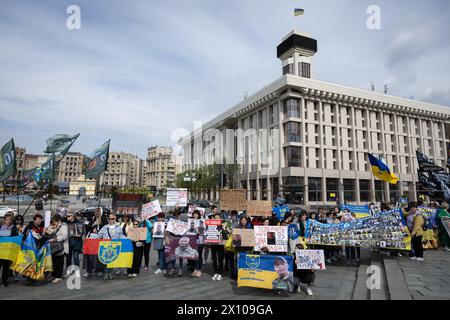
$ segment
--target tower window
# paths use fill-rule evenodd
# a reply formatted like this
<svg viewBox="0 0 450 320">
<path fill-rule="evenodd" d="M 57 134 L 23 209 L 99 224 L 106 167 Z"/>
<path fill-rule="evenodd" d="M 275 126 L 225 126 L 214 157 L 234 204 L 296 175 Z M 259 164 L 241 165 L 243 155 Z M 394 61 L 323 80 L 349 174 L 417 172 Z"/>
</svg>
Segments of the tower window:
<svg viewBox="0 0 450 320">
<path fill-rule="evenodd" d="M 289 64 L 283 67 L 283 75 L 289 74 L 293 74 L 293 64 Z"/>
<path fill-rule="evenodd" d="M 310 78 L 311 78 L 311 74 L 310 65 L 309 63 L 302 62 L 300 63 L 299 64 L 299 72 L 301 77 Z"/>
</svg>

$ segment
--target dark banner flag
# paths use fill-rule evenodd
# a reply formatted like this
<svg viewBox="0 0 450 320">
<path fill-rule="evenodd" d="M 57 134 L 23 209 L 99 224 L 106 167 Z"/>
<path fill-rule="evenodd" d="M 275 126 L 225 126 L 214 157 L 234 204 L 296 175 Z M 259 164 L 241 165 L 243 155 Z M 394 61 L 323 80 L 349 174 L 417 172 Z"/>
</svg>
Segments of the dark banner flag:
<svg viewBox="0 0 450 320">
<path fill-rule="evenodd" d="M 450 169 L 450 143 L 447 148 L 447 167 L 449 167 Z"/>
<path fill-rule="evenodd" d="M 87 179 L 98 178 L 106 170 L 109 152 L 110 140 L 109 140 L 102 145 L 102 146 L 95 150 L 92 156 L 88 158 L 88 163 L 87 161 L 85 176 Z"/>
<path fill-rule="evenodd" d="M 16 174 L 16 156 L 14 140 L 12 139 L 0 149 L 0 181 L 4 181 L 15 174 Z"/>
<path fill-rule="evenodd" d="M 36 168 L 28 170 L 23 170 L 22 175 L 22 180 L 21 180 L 24 185 L 28 185 L 30 183 L 34 181 L 34 177 L 35 173 L 38 168 L 36 166 Z"/>
<path fill-rule="evenodd" d="M 427 171 L 444 171 L 444 168 L 438 166 L 430 159 L 425 155 L 417 150 L 416 153 L 418 163 L 420 170 Z"/>
<path fill-rule="evenodd" d="M 39 184 L 42 180 L 53 180 L 54 176 L 55 160 L 55 156 L 51 155 L 45 163 L 35 170 L 33 179 Z"/>
<path fill-rule="evenodd" d="M 79 136 L 81 134 L 77 134 L 73 136 L 72 136 L 65 134 L 58 134 L 46 139 L 47 147 L 45 151 L 43 152 L 48 153 L 55 153 L 60 152 L 64 155 Z"/>
</svg>

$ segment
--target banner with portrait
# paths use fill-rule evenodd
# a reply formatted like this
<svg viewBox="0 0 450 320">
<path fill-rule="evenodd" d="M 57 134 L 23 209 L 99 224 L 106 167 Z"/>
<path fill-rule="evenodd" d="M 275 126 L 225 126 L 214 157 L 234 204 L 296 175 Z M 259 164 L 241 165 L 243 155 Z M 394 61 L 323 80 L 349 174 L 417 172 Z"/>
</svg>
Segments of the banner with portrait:
<svg viewBox="0 0 450 320">
<path fill-rule="evenodd" d="M 293 274 L 293 256 L 263 255 L 258 255 L 243 253 L 238 253 L 238 287 L 252 287 L 264 289 L 270 289 L 279 291 L 294 292 L 295 290 L 295 284 Z"/>
<path fill-rule="evenodd" d="M 200 212 L 200 215 L 203 219 L 205 216 L 205 208 L 199 207 L 196 205 L 191 205 L 193 204 L 189 205 L 187 214 L 188 218 L 192 218 L 193 217 L 193 213 L 196 209 L 197 210 Z"/>
<path fill-rule="evenodd" d="M 343 211 L 346 209 L 350 211 L 351 213 L 355 213 L 356 218 L 361 218 L 369 216 L 369 206 L 367 205 L 354 205 L 345 204 L 341 205 L 341 211 Z"/>
<path fill-rule="evenodd" d="M 183 207 L 187 206 L 187 189 L 185 188 L 169 188 L 167 189 L 166 198 L 166 206 L 170 206 Z"/>
<path fill-rule="evenodd" d="M 234 247 L 254 247 L 256 243 L 255 240 L 255 233 L 253 229 L 233 229 L 232 234 L 232 243 Z"/>
<path fill-rule="evenodd" d="M 142 219 L 147 219 L 155 216 L 159 214 L 158 213 L 162 212 L 161 206 L 159 202 L 159 200 L 154 200 L 142 205 L 141 216 Z"/>
<path fill-rule="evenodd" d="M 255 251 L 261 251 L 261 248 L 267 247 L 270 252 L 287 252 L 288 240 L 288 226 L 254 226 L 255 238 Z"/>
<path fill-rule="evenodd" d="M 188 236 L 186 235 L 182 236 L 170 234 L 166 234 L 165 241 L 165 253 L 166 261 L 172 261 L 177 259 L 198 260 L 199 256 L 197 251 L 198 247 L 196 239 L 197 237 L 193 235 Z"/>
<path fill-rule="evenodd" d="M 400 207 L 395 209 L 371 216 L 337 224 L 326 224 L 320 223 L 314 220 L 307 220 L 306 240 L 308 244 L 338 246 L 352 246 L 406 250 L 410 250 L 411 239 Z"/>
</svg>

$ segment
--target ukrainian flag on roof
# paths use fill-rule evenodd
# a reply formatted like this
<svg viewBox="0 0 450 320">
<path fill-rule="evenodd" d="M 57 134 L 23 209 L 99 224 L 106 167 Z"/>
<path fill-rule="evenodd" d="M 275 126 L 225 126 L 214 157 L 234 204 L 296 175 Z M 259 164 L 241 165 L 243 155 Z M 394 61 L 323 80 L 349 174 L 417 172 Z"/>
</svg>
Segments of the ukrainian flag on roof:
<svg viewBox="0 0 450 320">
<path fill-rule="evenodd" d="M 397 184 L 398 182 L 398 178 L 389 168 L 384 162 L 378 159 L 374 156 L 372 154 L 368 154 L 369 159 L 371 166 L 371 168 L 373 175 L 383 181 L 387 182 L 391 184 Z"/>
<path fill-rule="evenodd" d="M 298 9 L 294 9 L 294 16 L 299 16 L 304 14 L 304 9 L 302 9 L 296 8 Z"/>
</svg>

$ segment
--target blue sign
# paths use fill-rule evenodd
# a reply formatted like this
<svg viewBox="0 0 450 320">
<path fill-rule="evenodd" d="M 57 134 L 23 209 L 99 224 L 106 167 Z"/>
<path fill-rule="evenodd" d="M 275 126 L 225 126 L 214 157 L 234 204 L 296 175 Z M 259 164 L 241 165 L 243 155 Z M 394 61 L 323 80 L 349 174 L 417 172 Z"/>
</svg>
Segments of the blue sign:
<svg viewBox="0 0 450 320">
<path fill-rule="evenodd" d="M 290 210 L 289 206 L 285 205 L 281 205 L 283 206 L 277 206 L 272 209 L 276 214 L 276 218 L 280 220 L 283 220 L 286 213 L 290 211 Z"/>
</svg>

